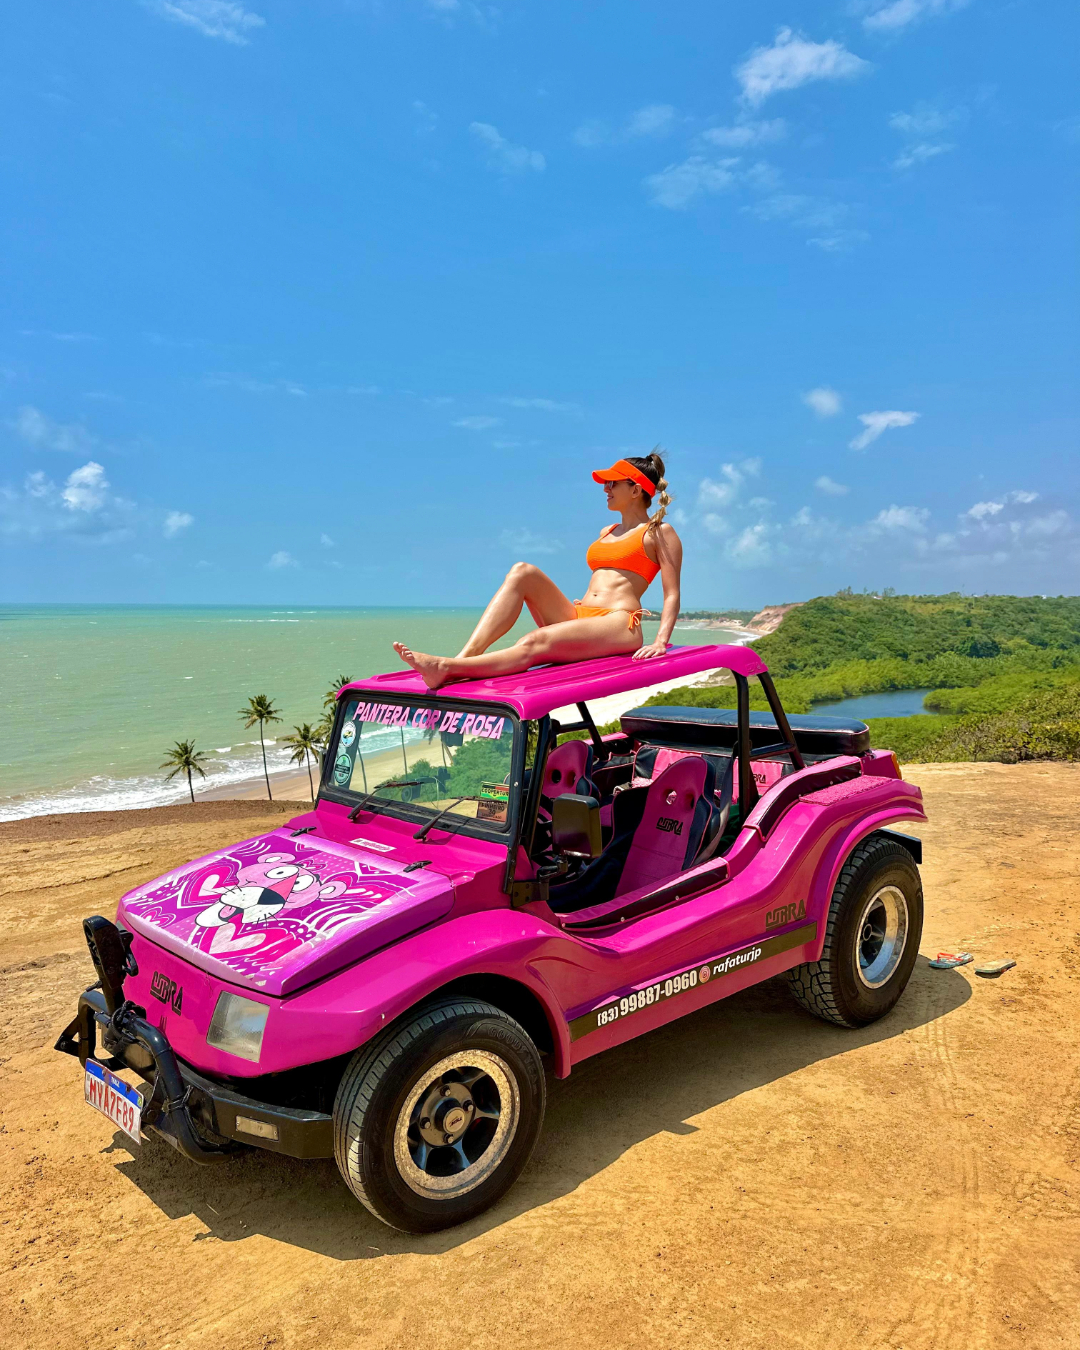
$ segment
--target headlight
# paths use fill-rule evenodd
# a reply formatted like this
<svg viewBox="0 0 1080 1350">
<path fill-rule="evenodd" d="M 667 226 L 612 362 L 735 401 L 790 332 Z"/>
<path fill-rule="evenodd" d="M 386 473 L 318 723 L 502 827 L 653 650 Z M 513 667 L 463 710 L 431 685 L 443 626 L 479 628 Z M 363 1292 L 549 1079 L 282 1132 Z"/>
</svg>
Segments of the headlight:
<svg viewBox="0 0 1080 1350">
<path fill-rule="evenodd" d="M 268 1006 L 229 992 L 223 992 L 219 997 L 206 1038 L 210 1046 L 253 1062 L 259 1062 L 262 1041 L 269 1010 Z"/>
</svg>

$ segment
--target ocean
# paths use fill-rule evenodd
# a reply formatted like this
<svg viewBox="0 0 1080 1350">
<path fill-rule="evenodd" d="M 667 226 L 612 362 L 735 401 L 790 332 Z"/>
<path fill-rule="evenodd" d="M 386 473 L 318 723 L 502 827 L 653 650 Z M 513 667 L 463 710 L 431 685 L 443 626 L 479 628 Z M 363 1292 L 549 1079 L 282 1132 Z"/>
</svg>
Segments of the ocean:
<svg viewBox="0 0 1080 1350">
<path fill-rule="evenodd" d="M 250 782 L 262 773 L 257 726 L 245 730 L 238 711 L 252 694 L 270 695 L 283 721 L 267 726 L 267 762 L 272 773 L 290 767 L 289 749 L 273 739 L 321 716 L 323 695 L 338 676 L 357 678 L 399 667 L 390 642 L 400 639 L 421 650 L 454 652 L 460 648 L 480 615 L 480 609 L 84 606 L 8 606 L 0 606 L 0 821 L 56 812 L 127 809 L 180 802 L 188 797 L 185 780 L 164 781 L 163 756 L 176 740 L 191 739 L 207 754 L 205 780 L 196 779 L 196 791 Z M 676 630 L 675 643 L 693 645 L 734 640 L 727 631 L 686 628 Z M 532 627 L 527 617 L 499 646 Z"/>
</svg>

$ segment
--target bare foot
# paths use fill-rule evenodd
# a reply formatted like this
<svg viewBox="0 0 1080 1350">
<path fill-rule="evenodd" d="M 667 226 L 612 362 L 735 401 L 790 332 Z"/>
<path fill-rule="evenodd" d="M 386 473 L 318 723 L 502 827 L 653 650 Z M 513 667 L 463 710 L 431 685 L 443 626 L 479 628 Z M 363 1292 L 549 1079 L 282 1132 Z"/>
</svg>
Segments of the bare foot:
<svg viewBox="0 0 1080 1350">
<path fill-rule="evenodd" d="M 429 688 L 433 690 L 437 689 L 449 679 L 448 663 L 445 658 L 414 652 L 403 643 L 393 642 L 393 648 L 401 659 L 420 674 Z"/>
</svg>

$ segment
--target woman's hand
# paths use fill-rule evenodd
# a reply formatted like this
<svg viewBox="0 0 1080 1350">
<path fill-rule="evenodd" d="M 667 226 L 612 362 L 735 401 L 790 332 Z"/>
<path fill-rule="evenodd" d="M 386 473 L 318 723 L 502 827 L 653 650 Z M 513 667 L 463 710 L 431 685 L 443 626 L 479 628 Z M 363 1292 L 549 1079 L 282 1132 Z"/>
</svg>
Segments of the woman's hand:
<svg viewBox="0 0 1080 1350">
<path fill-rule="evenodd" d="M 666 642 L 654 641 L 644 645 L 633 654 L 633 660 L 640 660 L 662 655 L 666 654 L 668 645 Z"/>
</svg>

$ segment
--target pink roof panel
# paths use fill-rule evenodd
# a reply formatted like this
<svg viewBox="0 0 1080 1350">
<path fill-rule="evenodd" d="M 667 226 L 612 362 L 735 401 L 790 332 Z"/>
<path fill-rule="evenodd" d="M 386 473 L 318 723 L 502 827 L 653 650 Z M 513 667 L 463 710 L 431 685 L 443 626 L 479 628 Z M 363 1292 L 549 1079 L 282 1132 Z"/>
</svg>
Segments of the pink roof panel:
<svg viewBox="0 0 1080 1350">
<path fill-rule="evenodd" d="M 688 678 L 716 669 L 726 669 L 748 677 L 766 672 L 766 665 L 752 648 L 733 645 L 671 647 L 665 655 L 637 661 L 627 656 L 604 657 L 573 663 L 537 667 L 519 674 L 448 683 L 436 695 L 451 699 L 497 702 L 511 706 L 522 718 L 534 719 L 571 704 L 642 689 L 675 679 Z M 418 674 L 407 669 L 374 676 L 344 686 L 338 697 L 360 690 L 376 695 L 408 697 L 426 696 L 431 694 Z"/>
</svg>

